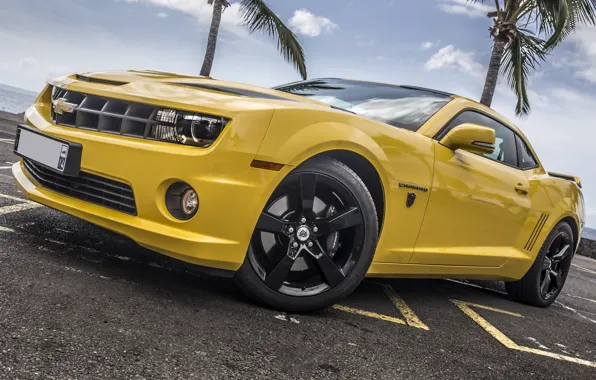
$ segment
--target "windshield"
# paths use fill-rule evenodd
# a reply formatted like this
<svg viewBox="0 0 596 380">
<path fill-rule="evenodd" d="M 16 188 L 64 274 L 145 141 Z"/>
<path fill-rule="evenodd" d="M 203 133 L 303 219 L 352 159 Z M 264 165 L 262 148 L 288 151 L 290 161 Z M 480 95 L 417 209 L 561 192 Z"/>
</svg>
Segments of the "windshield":
<svg viewBox="0 0 596 380">
<path fill-rule="evenodd" d="M 319 79 L 282 85 L 274 89 L 311 98 L 370 119 L 380 121 L 398 127 L 415 131 L 421 126 L 435 113 L 452 99 L 449 95 L 422 89 L 409 87 L 338 79 Z"/>
</svg>

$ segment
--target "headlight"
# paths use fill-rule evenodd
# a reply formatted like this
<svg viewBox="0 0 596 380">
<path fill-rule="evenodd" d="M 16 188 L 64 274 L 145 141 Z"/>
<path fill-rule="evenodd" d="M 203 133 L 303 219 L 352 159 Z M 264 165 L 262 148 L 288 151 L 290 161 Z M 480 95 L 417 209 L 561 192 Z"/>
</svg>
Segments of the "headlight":
<svg viewBox="0 0 596 380">
<path fill-rule="evenodd" d="M 159 109 L 154 119 L 160 123 L 153 124 L 149 137 L 159 140 L 203 147 L 210 146 L 220 134 L 228 121 L 225 118 L 169 109 Z"/>
</svg>

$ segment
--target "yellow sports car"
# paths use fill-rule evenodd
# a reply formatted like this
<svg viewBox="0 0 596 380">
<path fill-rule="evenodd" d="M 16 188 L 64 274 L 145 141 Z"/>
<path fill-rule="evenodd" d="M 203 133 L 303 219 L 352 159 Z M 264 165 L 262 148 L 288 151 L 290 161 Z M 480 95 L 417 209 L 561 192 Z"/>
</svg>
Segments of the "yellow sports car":
<svg viewBox="0 0 596 380">
<path fill-rule="evenodd" d="M 326 308 L 350 294 L 366 276 L 483 279 L 504 280 L 513 299 L 543 308 L 553 302 L 563 288 L 584 223 L 584 205 L 579 178 L 545 171 L 523 132 L 492 110 L 469 99 L 430 89 L 339 79 L 307 80 L 270 89 L 211 79 L 151 71 L 82 73 L 52 80 L 25 114 L 24 125 L 19 126 L 14 151 L 23 158 L 11 169 L 20 188 L 32 200 L 125 235 L 147 248 L 233 276 L 240 288 L 254 300 L 277 309 L 301 312 Z"/>
</svg>

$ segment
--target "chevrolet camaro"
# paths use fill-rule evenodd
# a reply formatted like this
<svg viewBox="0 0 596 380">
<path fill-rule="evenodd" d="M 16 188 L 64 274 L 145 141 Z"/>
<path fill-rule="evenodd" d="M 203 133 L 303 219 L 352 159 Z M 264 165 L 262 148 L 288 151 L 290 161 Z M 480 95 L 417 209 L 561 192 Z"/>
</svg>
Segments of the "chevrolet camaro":
<svg viewBox="0 0 596 380">
<path fill-rule="evenodd" d="M 564 285 L 585 222 L 584 205 L 579 178 L 546 171 L 523 132 L 494 111 L 470 99 L 431 89 L 332 78 L 301 81 L 270 89 L 212 79 L 152 71 L 127 71 L 78 74 L 52 79 L 25 114 L 25 121 L 18 127 L 14 151 L 22 159 L 11 168 L 17 183 L 29 199 L 132 238 L 143 247 L 232 276 L 240 289 L 257 302 L 283 311 L 304 312 L 325 308 L 348 296 L 365 277 L 456 278 L 503 280 L 512 299 L 544 308 L 554 301 Z"/>
</svg>

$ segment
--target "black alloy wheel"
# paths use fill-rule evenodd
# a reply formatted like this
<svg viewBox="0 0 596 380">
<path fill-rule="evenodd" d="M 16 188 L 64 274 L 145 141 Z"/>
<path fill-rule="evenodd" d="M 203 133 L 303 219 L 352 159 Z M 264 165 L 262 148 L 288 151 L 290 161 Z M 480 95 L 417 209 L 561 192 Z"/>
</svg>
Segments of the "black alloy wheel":
<svg viewBox="0 0 596 380">
<path fill-rule="evenodd" d="M 511 282 L 506 282 L 506 288 L 509 295 L 514 299 L 520 302 L 539 307 L 546 307 L 556 300 L 562 290 L 569 272 L 574 252 L 574 237 L 573 232 L 570 226 L 567 222 L 559 222 L 551 231 L 545 240 L 532 266 L 524 276 L 520 280 Z"/>
<path fill-rule="evenodd" d="M 241 288 L 253 298 L 275 308 L 291 311 L 308 311 L 323 308 L 346 296 L 361 282 L 372 259 L 378 231 L 376 213 L 371 196 L 359 177 L 341 162 L 330 158 L 322 158 L 309 161 L 288 175 L 273 193 L 259 218 L 252 236 L 245 263 L 236 276 L 242 284 Z M 252 276 L 245 273 L 249 268 Z M 260 285 L 254 282 L 255 275 Z"/>
<path fill-rule="evenodd" d="M 571 237 L 565 232 L 559 232 L 552 241 L 543 260 L 542 271 L 540 279 L 540 289 L 542 297 L 547 299 L 560 292 L 563 286 L 564 280 L 566 278 L 570 265 L 571 254 L 573 250 Z"/>
</svg>

